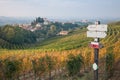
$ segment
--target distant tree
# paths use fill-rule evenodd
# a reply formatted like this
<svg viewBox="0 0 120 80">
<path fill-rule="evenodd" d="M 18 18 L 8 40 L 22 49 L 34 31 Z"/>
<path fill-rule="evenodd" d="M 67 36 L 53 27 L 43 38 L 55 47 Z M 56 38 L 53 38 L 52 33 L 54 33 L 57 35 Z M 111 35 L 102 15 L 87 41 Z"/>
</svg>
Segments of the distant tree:
<svg viewBox="0 0 120 80">
<path fill-rule="evenodd" d="M 38 23 L 43 23 L 44 21 L 44 19 L 40 17 L 38 17 L 33 21 L 32 20 L 31 25 L 34 26 Z"/>
<path fill-rule="evenodd" d="M 34 26 L 36 23 L 35 19 L 32 23 L 31 21 L 31 25 Z"/>
<path fill-rule="evenodd" d="M 47 32 L 47 36 L 50 37 L 56 36 L 57 30 L 55 25 L 51 25 L 49 30 Z"/>
<path fill-rule="evenodd" d="M 56 31 L 56 26 L 55 25 L 51 25 L 50 28 L 51 31 L 54 32 Z"/>
<path fill-rule="evenodd" d="M 39 17 L 37 18 L 36 19 L 36 23 L 43 23 L 44 21 L 44 19 L 40 17 Z"/>
</svg>

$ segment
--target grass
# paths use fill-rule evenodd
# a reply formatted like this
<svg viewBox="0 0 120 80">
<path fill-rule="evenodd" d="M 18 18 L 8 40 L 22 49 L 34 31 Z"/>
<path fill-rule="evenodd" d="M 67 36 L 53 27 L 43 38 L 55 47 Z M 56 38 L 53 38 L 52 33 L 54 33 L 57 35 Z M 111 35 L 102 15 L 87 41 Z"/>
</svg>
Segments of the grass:
<svg viewBox="0 0 120 80">
<path fill-rule="evenodd" d="M 67 50 L 74 49 L 82 47 L 84 47 L 88 46 L 88 41 L 89 43 L 91 39 L 86 37 L 86 29 L 81 29 L 83 30 L 77 30 L 73 32 L 66 36 L 59 36 L 54 38 L 50 38 L 37 45 L 37 47 L 35 48 L 40 49 L 48 49 L 63 50 Z"/>
<path fill-rule="evenodd" d="M 86 37 L 86 33 L 87 29 L 85 28 L 83 29 L 79 29 L 70 33 L 69 35 L 64 36 L 60 36 L 52 38 L 47 39 L 41 43 L 38 43 L 36 48 L 35 46 L 35 49 L 39 49 L 43 50 L 41 49 L 46 50 L 44 49 L 51 50 L 69 50 L 73 49 L 82 48 L 88 47 L 89 42 L 93 41 L 93 38 L 88 38 Z M 108 30 L 107 32 L 107 36 L 105 38 L 101 39 L 100 38 L 101 43 L 102 43 L 107 47 L 111 46 L 112 45 L 118 41 L 120 37 L 119 34 L 120 36 L 120 27 L 119 25 L 109 24 Z"/>
</svg>

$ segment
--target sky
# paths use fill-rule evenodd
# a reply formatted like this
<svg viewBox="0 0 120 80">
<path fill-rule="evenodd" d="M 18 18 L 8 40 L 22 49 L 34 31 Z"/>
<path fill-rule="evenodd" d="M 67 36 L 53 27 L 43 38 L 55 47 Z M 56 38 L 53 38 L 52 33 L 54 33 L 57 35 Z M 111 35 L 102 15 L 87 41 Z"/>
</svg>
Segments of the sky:
<svg viewBox="0 0 120 80">
<path fill-rule="evenodd" d="M 49 17 L 66 18 L 93 18 L 97 17 L 102 18 L 106 17 L 111 18 L 115 18 L 119 17 L 120 19 L 120 0 L 0 0 L 0 16 L 4 16 L 17 17 L 35 17 L 39 16 L 44 17 Z"/>
</svg>

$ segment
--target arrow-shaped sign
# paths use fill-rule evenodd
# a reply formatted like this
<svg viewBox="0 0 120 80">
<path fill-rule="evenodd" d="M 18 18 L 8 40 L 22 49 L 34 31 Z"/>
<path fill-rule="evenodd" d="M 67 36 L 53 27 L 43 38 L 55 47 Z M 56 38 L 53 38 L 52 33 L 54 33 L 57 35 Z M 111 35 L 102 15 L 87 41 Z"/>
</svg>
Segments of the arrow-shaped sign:
<svg viewBox="0 0 120 80">
<path fill-rule="evenodd" d="M 103 24 L 99 25 L 90 25 L 86 28 L 90 31 L 107 31 L 107 25 L 103 25 L 105 24 L 101 25 Z"/>
<path fill-rule="evenodd" d="M 105 32 L 101 32 L 91 31 L 87 31 L 87 37 L 91 37 L 98 38 L 102 38 L 106 37 L 107 34 Z"/>
</svg>

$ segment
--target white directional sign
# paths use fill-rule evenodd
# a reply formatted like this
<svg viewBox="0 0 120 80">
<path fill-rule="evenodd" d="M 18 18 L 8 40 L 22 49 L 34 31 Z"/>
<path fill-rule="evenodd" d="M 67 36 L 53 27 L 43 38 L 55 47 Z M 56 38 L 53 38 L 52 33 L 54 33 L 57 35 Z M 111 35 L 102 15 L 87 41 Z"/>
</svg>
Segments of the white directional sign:
<svg viewBox="0 0 120 80">
<path fill-rule="evenodd" d="M 107 34 L 105 32 L 101 32 L 91 31 L 87 31 L 87 37 L 100 38 L 105 38 Z"/>
<path fill-rule="evenodd" d="M 105 24 L 101 25 L 103 24 L 99 25 L 90 25 L 86 28 L 90 31 L 107 31 L 107 25 L 103 25 Z"/>
</svg>

